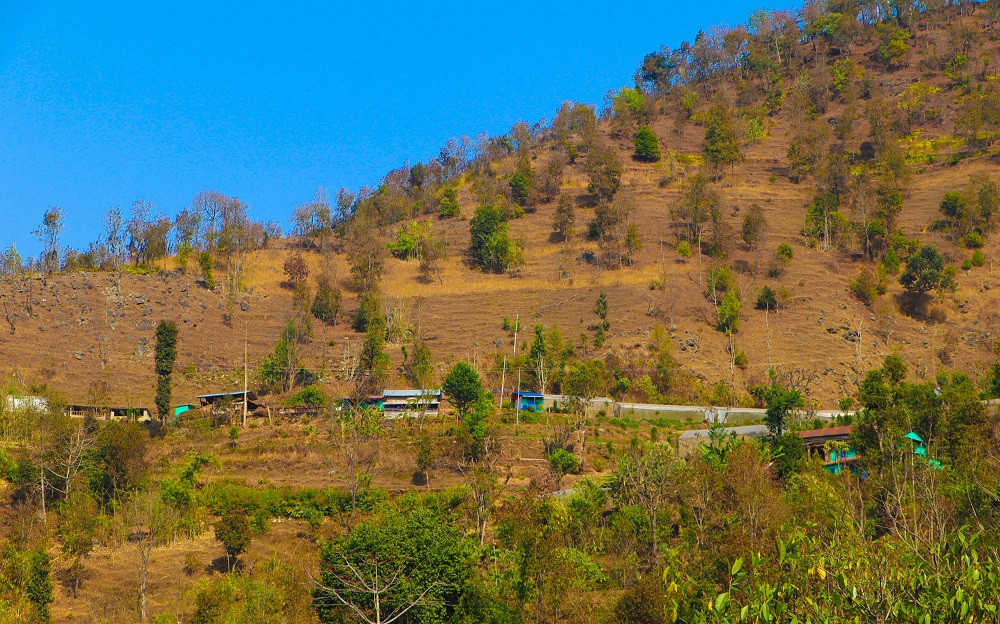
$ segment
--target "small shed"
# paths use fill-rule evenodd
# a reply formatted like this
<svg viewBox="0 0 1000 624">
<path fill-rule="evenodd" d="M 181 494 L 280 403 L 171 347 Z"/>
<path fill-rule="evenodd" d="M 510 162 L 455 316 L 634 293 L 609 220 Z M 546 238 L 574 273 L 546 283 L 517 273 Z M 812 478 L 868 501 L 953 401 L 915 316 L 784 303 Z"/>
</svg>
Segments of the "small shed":
<svg viewBox="0 0 1000 624">
<path fill-rule="evenodd" d="M 536 392 L 511 392 L 511 399 L 516 409 L 522 411 L 541 412 L 545 410 L 544 399 L 544 395 Z"/>
</svg>

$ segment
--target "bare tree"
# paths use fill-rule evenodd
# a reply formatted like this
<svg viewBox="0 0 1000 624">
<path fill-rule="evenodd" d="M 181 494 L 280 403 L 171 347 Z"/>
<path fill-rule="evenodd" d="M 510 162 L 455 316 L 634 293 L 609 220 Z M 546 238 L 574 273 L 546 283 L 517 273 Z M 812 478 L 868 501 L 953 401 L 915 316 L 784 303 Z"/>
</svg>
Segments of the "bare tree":
<svg viewBox="0 0 1000 624">
<path fill-rule="evenodd" d="M 381 423 L 381 414 L 376 410 L 367 407 L 354 410 L 347 410 L 337 423 L 340 431 L 342 456 L 347 467 L 347 484 L 351 493 L 352 513 L 356 510 L 357 494 L 369 481 L 370 473 L 376 462 L 379 450 L 379 441 L 385 433 Z"/>
<path fill-rule="evenodd" d="M 485 543 L 485 537 L 488 524 L 495 508 L 496 501 L 504 490 L 512 475 L 512 471 L 508 468 L 506 476 L 502 483 L 492 466 L 485 464 L 473 468 L 469 474 L 469 485 L 473 501 L 478 533 L 481 545 Z"/>
<path fill-rule="evenodd" d="M 137 571 L 140 602 L 141 621 L 147 622 L 147 591 L 150 560 L 154 548 L 165 545 L 174 538 L 176 527 L 176 512 L 162 500 L 158 491 L 140 492 L 129 502 L 127 509 L 127 518 L 129 530 L 129 540 L 135 543 L 139 559 L 139 567 Z"/>
<path fill-rule="evenodd" d="M 393 560 L 370 555 L 352 562 L 344 553 L 336 553 L 343 562 L 328 563 L 330 576 L 338 581 L 338 586 L 316 583 L 320 595 L 333 599 L 334 604 L 345 606 L 359 619 L 367 624 L 390 624 L 400 619 L 414 607 L 428 603 L 431 590 L 441 585 L 440 581 L 431 582 L 420 591 L 412 589 L 401 599 L 397 596 L 389 597 L 407 586 L 409 568 Z"/>
</svg>

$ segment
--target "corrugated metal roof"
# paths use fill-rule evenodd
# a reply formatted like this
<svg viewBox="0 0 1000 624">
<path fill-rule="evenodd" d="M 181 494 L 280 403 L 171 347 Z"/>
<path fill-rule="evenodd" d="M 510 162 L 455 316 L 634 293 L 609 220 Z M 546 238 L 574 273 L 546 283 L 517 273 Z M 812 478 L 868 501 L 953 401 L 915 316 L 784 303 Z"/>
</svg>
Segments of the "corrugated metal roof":
<svg viewBox="0 0 1000 624">
<path fill-rule="evenodd" d="M 853 426 L 843 426 L 839 427 L 825 428 L 798 431 L 799 436 L 805 439 L 817 437 L 829 437 L 845 435 L 849 435 L 853 430 Z"/>
<path fill-rule="evenodd" d="M 383 396 L 387 398 L 404 398 L 435 397 L 441 397 L 441 391 L 432 389 L 424 390 L 399 389 L 397 390 L 385 390 Z"/>
<path fill-rule="evenodd" d="M 199 395 L 195 398 L 201 399 L 214 398 L 220 397 L 235 396 L 241 396 L 245 394 L 244 391 L 233 391 L 231 392 L 213 393 L 211 394 Z M 246 394 L 252 394 L 251 392 L 246 392 Z"/>
</svg>

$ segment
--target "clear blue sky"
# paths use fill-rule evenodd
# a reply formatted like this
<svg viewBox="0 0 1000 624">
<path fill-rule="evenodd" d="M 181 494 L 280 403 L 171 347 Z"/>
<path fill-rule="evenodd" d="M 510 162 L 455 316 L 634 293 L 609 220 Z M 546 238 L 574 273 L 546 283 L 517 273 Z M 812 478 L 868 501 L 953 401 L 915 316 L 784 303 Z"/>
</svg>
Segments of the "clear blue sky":
<svg viewBox="0 0 1000 624">
<path fill-rule="evenodd" d="M 709 25 L 742 23 L 757 4 L 743 0 L 725 3 L 576 2 L 420 3 L 354 2 L 40 2 L 0 0 L 0 246 L 15 240 L 22 251 L 37 253 L 39 246 L 30 233 L 48 206 L 59 205 L 67 215 L 66 243 L 82 248 L 97 237 L 104 210 L 146 198 L 172 217 L 202 189 L 215 189 L 247 201 L 255 218 L 286 223 L 291 207 L 310 199 L 318 186 L 356 188 L 376 181 L 389 169 L 433 157 L 450 136 L 503 133 L 518 121 L 551 117 L 563 99 L 600 103 L 608 90 L 628 83 L 643 55 L 664 45 L 675 47 Z M 770 8 L 793 6 L 786 0 L 769 4 Z"/>
</svg>

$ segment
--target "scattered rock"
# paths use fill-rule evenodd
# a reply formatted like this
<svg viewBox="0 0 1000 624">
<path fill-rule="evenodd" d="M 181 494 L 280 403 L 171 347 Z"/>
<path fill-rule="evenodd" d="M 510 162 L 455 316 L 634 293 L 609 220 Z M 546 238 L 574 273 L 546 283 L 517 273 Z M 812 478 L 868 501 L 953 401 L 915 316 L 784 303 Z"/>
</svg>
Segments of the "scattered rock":
<svg viewBox="0 0 1000 624">
<path fill-rule="evenodd" d="M 249 302 L 245 301 L 241 301 L 240 307 L 241 311 L 245 311 L 243 312 L 249 311 L 250 307 Z"/>
<path fill-rule="evenodd" d="M 848 331 L 843 334 L 843 338 L 848 341 L 853 342 L 859 342 L 860 338 L 859 332 L 855 331 Z"/>
<path fill-rule="evenodd" d="M 74 354 L 74 358 L 77 360 L 82 360 L 83 356 L 83 353 L 81 352 L 77 352 Z"/>
</svg>

